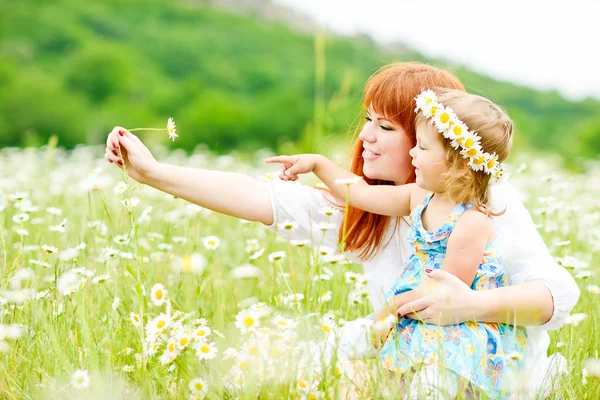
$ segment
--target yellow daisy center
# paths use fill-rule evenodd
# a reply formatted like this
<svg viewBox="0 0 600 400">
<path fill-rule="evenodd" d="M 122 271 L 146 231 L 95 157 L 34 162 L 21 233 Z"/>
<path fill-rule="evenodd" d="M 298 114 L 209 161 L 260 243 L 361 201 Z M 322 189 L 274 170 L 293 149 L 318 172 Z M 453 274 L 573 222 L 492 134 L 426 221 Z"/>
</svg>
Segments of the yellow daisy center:
<svg viewBox="0 0 600 400">
<path fill-rule="evenodd" d="M 188 256 L 183 257 L 182 264 L 183 264 L 182 269 L 185 271 L 191 271 L 192 269 L 191 256 L 188 255 Z"/>
<path fill-rule="evenodd" d="M 330 333 L 331 331 L 331 330 L 330 326 L 324 324 L 323 326 L 322 324 L 322 328 L 325 333 Z"/>
<path fill-rule="evenodd" d="M 440 122 L 445 124 L 446 123 L 450 120 L 450 115 L 447 113 L 445 112 L 440 115 Z"/>
<path fill-rule="evenodd" d="M 162 289 L 161 291 L 160 289 L 156 291 L 155 296 L 156 299 L 159 300 L 163 298 L 163 294 Z"/>
<path fill-rule="evenodd" d="M 473 148 L 470 149 L 466 152 L 467 156 L 472 157 L 476 155 L 477 155 L 477 150 Z"/>
<path fill-rule="evenodd" d="M 206 354 L 210 352 L 210 347 L 206 345 L 204 345 L 200 347 L 200 350 L 201 352 Z"/>
<path fill-rule="evenodd" d="M 201 391 L 203 388 L 203 384 L 199 382 L 198 381 L 195 385 L 195 389 L 198 391 Z"/>
<path fill-rule="evenodd" d="M 255 322 L 255 321 L 253 317 L 246 317 L 244 320 L 244 326 L 248 328 L 253 326 Z"/>
<path fill-rule="evenodd" d="M 159 328 L 159 329 L 164 327 L 166 324 L 167 323 L 163 320 L 160 320 L 157 324 L 157 328 Z"/>
<path fill-rule="evenodd" d="M 181 346 L 185 346 L 188 342 L 188 338 L 186 337 L 182 337 L 184 338 L 181 338 L 179 343 L 180 345 Z"/>
<path fill-rule="evenodd" d="M 464 147 L 469 148 L 471 148 L 475 143 L 474 139 L 472 138 L 467 138 L 465 142 Z"/>
</svg>

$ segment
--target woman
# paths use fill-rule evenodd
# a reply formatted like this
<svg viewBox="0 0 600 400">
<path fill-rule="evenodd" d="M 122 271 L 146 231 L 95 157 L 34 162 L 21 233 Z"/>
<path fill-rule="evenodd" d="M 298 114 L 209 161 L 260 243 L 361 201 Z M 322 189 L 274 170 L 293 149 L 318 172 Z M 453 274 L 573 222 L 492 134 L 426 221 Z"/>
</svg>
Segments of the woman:
<svg viewBox="0 0 600 400">
<path fill-rule="evenodd" d="M 531 378 L 528 390 L 533 394 L 539 389 L 548 369 L 549 360 L 546 355 L 549 343 L 548 330 L 561 327 L 578 299 L 579 289 L 570 274 L 554 262 L 514 189 L 506 183 L 495 188 L 492 195 L 494 209 L 508 209 L 504 215 L 496 219 L 497 244 L 512 286 L 486 291 L 473 291 L 455 277 L 442 271 L 434 271 L 433 278 L 446 285 L 453 294 L 451 302 L 444 296 L 417 289 L 399 310 L 401 314 L 441 325 L 475 320 L 483 322 L 499 322 L 514 321 L 517 316 L 519 325 L 527 325 L 531 348 L 527 362 Z M 318 211 L 332 202 L 339 205 L 344 203 L 321 190 L 285 181 L 285 176 L 264 183 L 240 174 L 180 167 L 158 163 L 139 139 L 122 128 L 116 126 L 107 138 L 106 158 L 122 167 L 126 163 L 128 175 L 137 181 L 218 212 L 252 221 L 259 221 L 276 231 L 278 223 L 288 220 L 297 221 L 298 227 L 292 234 L 286 233 L 287 239 L 308 239 L 318 232 L 318 223 L 327 218 Z M 440 87 L 465 90 L 459 80 L 446 71 L 422 64 L 398 63 L 384 67 L 371 77 L 365 87 L 364 105 L 369 111 L 364 125 L 351 154 L 351 171 L 362 176 L 371 184 L 402 184 L 414 182 L 415 176 L 409 153 L 415 142 L 414 99 L 423 88 Z M 398 275 L 406 255 L 410 250 L 406 235 L 408 225 L 403 221 L 350 208 L 347 217 L 348 234 L 345 241 L 347 254 L 355 261 L 361 263 L 369 277 L 369 291 L 371 304 L 375 310 L 383 308 L 383 294 Z M 365 333 L 370 329 L 362 320 L 346 324 L 339 348 L 344 355 L 361 356 L 372 350 Z M 322 245 L 335 247 L 344 232 L 340 228 L 326 232 Z M 343 216 L 337 214 L 335 222 L 341 228 Z M 534 243 L 526 248 L 520 247 L 521 243 Z M 123 158 L 119 157 L 119 145 Z"/>
</svg>

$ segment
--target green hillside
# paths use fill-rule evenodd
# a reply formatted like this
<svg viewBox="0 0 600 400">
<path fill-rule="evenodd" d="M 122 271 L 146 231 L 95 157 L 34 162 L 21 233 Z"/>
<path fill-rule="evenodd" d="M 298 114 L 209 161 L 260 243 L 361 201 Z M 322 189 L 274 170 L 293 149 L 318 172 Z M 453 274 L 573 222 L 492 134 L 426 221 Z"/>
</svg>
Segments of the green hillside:
<svg viewBox="0 0 600 400">
<path fill-rule="evenodd" d="M 391 53 L 380 50 L 367 38 L 318 38 L 291 30 L 282 23 L 267 22 L 256 16 L 236 15 L 212 7 L 201 1 L 105 0 L 96 3 L 81 0 L 19 1 L 0 0 L 0 146 L 41 145 L 53 134 L 59 135 L 59 144 L 69 148 L 81 143 L 101 143 L 110 129 L 117 124 L 131 128 L 142 126 L 162 127 L 170 116 L 174 117 L 181 135 L 175 145 L 190 150 L 200 142 L 218 151 L 253 150 L 263 146 L 279 147 L 288 142 L 307 143 L 324 133 L 338 139 L 357 121 L 362 87 L 367 77 L 383 64 L 399 60 L 426 60 L 416 52 Z M 490 79 L 461 67 L 451 67 L 463 80 L 469 90 L 489 96 L 507 108 L 519 126 L 519 144 L 566 154 L 581 153 L 593 157 L 600 151 L 600 121 L 592 119 L 600 107 L 598 100 L 574 102 L 566 100 L 554 92 L 545 93 Z M 166 136 L 152 134 L 150 140 L 167 141 Z M 316 76 L 316 64 L 326 72 Z"/>
</svg>

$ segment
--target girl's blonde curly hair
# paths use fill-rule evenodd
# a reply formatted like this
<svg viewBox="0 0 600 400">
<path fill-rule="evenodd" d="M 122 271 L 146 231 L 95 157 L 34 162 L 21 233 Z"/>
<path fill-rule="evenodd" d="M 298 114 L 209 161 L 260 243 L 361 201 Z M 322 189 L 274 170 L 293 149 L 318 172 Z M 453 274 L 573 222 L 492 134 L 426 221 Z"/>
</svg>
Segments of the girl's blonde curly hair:
<svg viewBox="0 0 600 400">
<path fill-rule="evenodd" d="M 461 121 L 465 123 L 469 130 L 477 133 L 481 139 L 480 145 L 485 152 L 498 155 L 498 162 L 503 162 L 509 156 L 512 145 L 514 125 L 511 119 L 502 108 L 485 98 L 458 90 L 442 88 L 434 88 L 437 97 L 437 101 L 445 107 L 450 107 Z M 491 210 L 490 182 L 491 176 L 482 171 L 475 171 L 468 166 L 468 159 L 463 158 L 459 150 L 452 148 L 450 140 L 446 139 L 439 132 L 439 138 L 443 144 L 446 155 L 446 165 L 448 169 L 444 177 L 447 196 L 454 201 L 465 204 L 472 202 L 486 215 L 497 216 L 505 212 L 495 213 Z M 436 129 L 420 111 L 416 118 L 416 125 L 428 124 L 428 129 Z"/>
</svg>

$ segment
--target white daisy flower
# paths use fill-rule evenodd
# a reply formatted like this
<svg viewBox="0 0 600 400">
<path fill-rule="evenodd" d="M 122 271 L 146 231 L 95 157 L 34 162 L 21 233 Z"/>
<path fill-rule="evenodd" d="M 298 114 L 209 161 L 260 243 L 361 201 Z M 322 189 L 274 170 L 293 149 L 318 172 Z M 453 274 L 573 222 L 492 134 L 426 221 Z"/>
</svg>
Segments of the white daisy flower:
<svg viewBox="0 0 600 400">
<path fill-rule="evenodd" d="M 246 333 L 254 330 L 259 327 L 260 323 L 259 319 L 260 315 L 257 311 L 253 310 L 243 310 L 236 315 L 236 320 L 235 325 L 242 333 Z"/>
<path fill-rule="evenodd" d="M 205 238 L 204 237 L 203 243 L 206 249 L 211 250 L 216 250 L 220 245 L 220 240 L 218 237 L 214 236 L 209 236 Z"/>
<path fill-rule="evenodd" d="M 211 329 L 207 326 L 199 326 L 195 331 L 193 335 L 194 339 L 202 341 L 205 341 L 207 337 L 211 334 Z"/>
<path fill-rule="evenodd" d="M 493 174 L 492 173 L 496 168 L 498 164 L 498 157 L 496 154 L 492 154 L 486 153 L 485 155 L 484 153 L 485 160 L 484 167 L 484 171 L 489 174 Z"/>
<path fill-rule="evenodd" d="M 121 202 L 125 207 L 129 208 L 133 208 L 137 206 L 139 204 L 140 200 L 139 198 L 135 197 L 131 197 L 131 198 L 123 200 Z"/>
<path fill-rule="evenodd" d="M 158 283 L 154 285 L 153 286 L 151 290 L 151 299 L 155 306 L 162 306 L 166 300 L 166 296 L 168 292 L 169 291 L 165 290 L 164 285 Z"/>
<path fill-rule="evenodd" d="M 304 247 L 310 245 L 311 241 L 307 239 L 305 240 L 290 240 L 290 244 L 293 246 L 298 247 Z"/>
<path fill-rule="evenodd" d="M 91 380 L 88 371 L 79 369 L 73 374 L 71 378 L 71 385 L 77 389 L 84 389 L 88 387 L 89 387 Z"/>
<path fill-rule="evenodd" d="M 340 213 L 340 211 L 331 206 L 327 206 L 320 209 L 319 210 L 320 213 L 328 217 L 330 217 L 336 215 Z"/>
<path fill-rule="evenodd" d="M 149 335 L 158 336 L 164 332 L 166 328 L 168 328 L 171 322 L 169 315 L 165 313 L 161 313 L 156 317 L 149 321 L 146 326 L 146 329 Z"/>
<path fill-rule="evenodd" d="M 139 316 L 133 312 L 131 312 L 130 315 L 130 319 L 135 326 L 141 326 L 141 320 Z"/>
<path fill-rule="evenodd" d="M 435 125 L 439 131 L 444 131 L 450 128 L 450 121 L 458 119 L 451 108 L 447 107 L 440 106 L 436 112 L 433 120 Z"/>
<path fill-rule="evenodd" d="M 126 365 L 122 367 L 122 369 L 123 371 L 128 373 L 133 371 L 134 369 L 134 367 L 130 365 Z"/>
<path fill-rule="evenodd" d="M 600 287 L 596 285 L 588 285 L 586 288 L 590 293 L 595 294 L 600 294 Z"/>
<path fill-rule="evenodd" d="M 587 314 L 583 313 L 576 313 L 569 315 L 566 319 L 566 324 L 570 324 L 574 326 L 576 326 L 587 317 Z"/>
<path fill-rule="evenodd" d="M 319 295 L 318 301 L 319 303 L 323 303 L 331 301 L 332 297 L 332 293 L 331 291 L 327 291 L 320 296 Z"/>
<path fill-rule="evenodd" d="M 448 128 L 450 129 L 445 130 L 443 134 L 445 138 L 451 140 L 455 140 L 461 137 L 468 132 L 468 127 L 461 121 L 457 119 L 453 120 L 453 124 Z"/>
<path fill-rule="evenodd" d="M 177 348 L 180 350 L 184 350 L 189 344 L 191 340 L 191 335 L 189 331 L 190 330 L 185 330 L 181 333 L 180 333 L 176 339 L 177 341 Z"/>
<path fill-rule="evenodd" d="M 13 215 L 12 219 L 14 223 L 22 223 L 27 221 L 31 218 L 30 217 L 27 213 L 21 213 Z"/>
<path fill-rule="evenodd" d="M 280 261 L 286 258 L 286 254 L 285 251 L 276 251 L 278 252 L 274 252 L 268 255 L 268 258 L 269 262 Z"/>
<path fill-rule="evenodd" d="M 249 260 L 255 260 L 261 257 L 264 253 L 265 249 L 263 248 L 262 248 L 258 250 L 251 255 L 249 256 Z"/>
<path fill-rule="evenodd" d="M 338 227 L 336 226 L 338 225 L 324 221 L 322 221 L 317 225 L 318 229 L 324 232 L 326 232 L 330 230 L 334 230 Z"/>
<path fill-rule="evenodd" d="M 41 248 L 42 250 L 43 251 L 50 254 L 54 254 L 58 252 L 58 249 L 55 247 L 49 245 L 43 244 Z"/>
<path fill-rule="evenodd" d="M 209 360 L 215 358 L 217 354 L 218 350 L 216 347 L 214 342 L 199 342 L 194 345 L 196 349 L 196 354 L 200 360 Z"/>
<path fill-rule="evenodd" d="M 284 330 L 290 329 L 294 329 L 297 325 L 297 321 L 291 320 L 293 319 L 288 319 L 282 316 L 275 316 L 270 322 L 278 328 Z"/>
<path fill-rule="evenodd" d="M 126 183 L 121 181 L 122 182 L 117 183 L 117 184 L 113 189 L 114 193 L 119 194 L 120 194 L 124 193 L 127 189 L 127 185 Z"/>
<path fill-rule="evenodd" d="M 244 279 L 257 278 L 262 276 L 262 270 L 259 268 L 251 264 L 245 264 L 235 268 L 230 272 L 230 276 L 234 279 Z"/>
<path fill-rule="evenodd" d="M 204 394 L 206 393 L 208 388 L 205 381 L 203 379 L 199 378 L 195 378 L 190 381 L 188 386 L 190 391 L 195 394 Z"/>
<path fill-rule="evenodd" d="M 207 260 L 202 254 L 198 253 L 194 253 L 182 257 L 178 257 L 173 260 L 172 266 L 175 271 L 176 272 L 191 273 L 196 275 L 200 275 L 205 269 L 207 264 Z"/>
<path fill-rule="evenodd" d="M 111 276 L 104 274 L 106 275 L 101 275 L 97 276 L 92 279 L 92 283 L 96 284 L 98 283 L 102 283 L 111 278 L 109 277 Z"/>
<path fill-rule="evenodd" d="M 415 98 L 417 109 L 415 111 L 419 110 L 423 110 L 425 107 L 437 102 L 437 97 L 434 91 L 429 89 L 423 91 Z M 431 115 L 427 116 L 428 117 Z"/>
<path fill-rule="evenodd" d="M 290 220 L 286 220 L 278 225 L 279 229 L 285 231 L 291 232 L 295 231 L 298 227 L 299 226 L 298 222 Z"/>
<path fill-rule="evenodd" d="M 480 154 L 475 156 L 470 159 L 468 164 L 470 168 L 471 168 L 475 171 L 480 171 L 484 169 L 485 164 L 486 160 L 484 155 L 482 154 L 484 153 L 480 153 Z"/>
<path fill-rule="evenodd" d="M 176 125 L 174 122 L 173 118 L 169 117 L 171 118 L 168 118 L 167 127 L 168 134 L 170 139 L 172 139 L 173 142 L 178 136 L 176 133 Z"/>
</svg>

